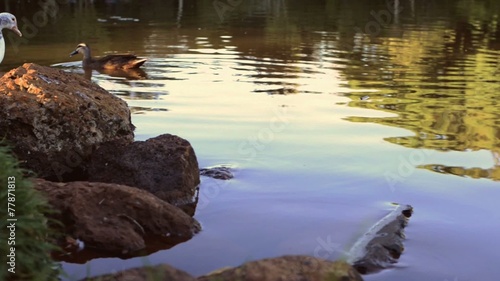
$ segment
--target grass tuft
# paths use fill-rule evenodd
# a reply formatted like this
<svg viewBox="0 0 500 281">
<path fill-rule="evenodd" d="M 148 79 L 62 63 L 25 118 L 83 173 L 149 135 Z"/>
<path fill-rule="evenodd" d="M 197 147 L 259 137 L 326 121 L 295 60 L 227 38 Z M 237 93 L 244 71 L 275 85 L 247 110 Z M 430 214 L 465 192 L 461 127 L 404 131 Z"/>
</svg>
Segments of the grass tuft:
<svg viewBox="0 0 500 281">
<path fill-rule="evenodd" d="M 59 264 L 53 261 L 50 255 L 51 251 L 56 250 L 56 246 L 48 242 L 51 234 L 47 225 L 49 221 L 43 214 L 52 212 L 46 200 L 33 188 L 30 180 L 23 177 L 23 170 L 19 168 L 17 160 L 10 154 L 8 148 L 0 144 L 0 251 L 1 255 L 0 262 L 0 280 L 14 281 L 19 280 L 56 280 L 60 272 Z M 18 221 L 8 221 L 8 219 L 15 219 Z"/>
</svg>

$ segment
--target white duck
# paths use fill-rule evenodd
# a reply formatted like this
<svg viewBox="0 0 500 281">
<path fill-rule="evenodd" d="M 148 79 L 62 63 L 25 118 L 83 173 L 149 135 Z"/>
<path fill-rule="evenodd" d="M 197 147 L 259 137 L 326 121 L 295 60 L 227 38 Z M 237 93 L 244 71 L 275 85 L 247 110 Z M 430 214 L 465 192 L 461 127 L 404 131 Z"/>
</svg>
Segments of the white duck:
<svg viewBox="0 0 500 281">
<path fill-rule="evenodd" d="M 0 13 L 0 63 L 2 62 L 4 57 L 5 51 L 5 41 L 3 37 L 2 31 L 5 27 L 6 28 L 10 29 L 16 33 L 17 35 L 22 36 L 22 34 L 19 30 L 17 26 L 17 21 L 15 16 L 9 13 L 5 12 L 2 13 Z"/>
</svg>

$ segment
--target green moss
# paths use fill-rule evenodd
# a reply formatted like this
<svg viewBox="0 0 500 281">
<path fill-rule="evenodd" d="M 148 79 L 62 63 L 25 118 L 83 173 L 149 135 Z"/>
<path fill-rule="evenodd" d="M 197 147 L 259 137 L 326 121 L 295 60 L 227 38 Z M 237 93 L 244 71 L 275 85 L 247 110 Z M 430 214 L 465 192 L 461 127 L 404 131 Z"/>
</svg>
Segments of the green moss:
<svg viewBox="0 0 500 281">
<path fill-rule="evenodd" d="M 32 187 L 32 183 L 23 177 L 23 171 L 18 167 L 17 160 L 10 155 L 8 149 L 0 144 L 0 251 L 1 255 L 0 262 L 0 280 L 56 280 L 59 273 L 59 266 L 51 259 L 50 252 L 57 248 L 48 242 L 49 231 L 46 218 L 43 214 L 51 211 L 43 197 Z M 10 260 L 14 262 L 9 264 Z"/>
</svg>

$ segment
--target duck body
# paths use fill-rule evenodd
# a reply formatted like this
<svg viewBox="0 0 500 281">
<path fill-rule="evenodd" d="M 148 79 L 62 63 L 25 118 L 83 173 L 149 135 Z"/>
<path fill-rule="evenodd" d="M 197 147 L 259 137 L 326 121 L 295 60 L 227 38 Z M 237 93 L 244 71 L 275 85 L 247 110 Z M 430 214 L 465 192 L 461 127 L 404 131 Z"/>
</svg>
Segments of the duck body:
<svg viewBox="0 0 500 281">
<path fill-rule="evenodd" d="M 0 14 L 0 63 L 2 62 L 4 57 L 5 51 L 5 41 L 3 35 L 2 30 L 6 28 L 11 30 L 21 37 L 22 35 L 17 26 L 17 21 L 15 16 L 9 13 L 5 12 L 1 13 Z"/>
<path fill-rule="evenodd" d="M 132 54 L 113 54 L 102 57 L 96 59 L 92 58 L 90 48 L 86 43 L 80 43 L 74 51 L 69 55 L 71 56 L 75 55 L 79 53 L 83 55 L 83 59 L 82 62 L 83 68 L 90 69 L 97 69 L 95 70 L 104 69 L 108 70 L 131 69 L 138 68 L 145 63 L 148 59 L 140 58 Z"/>
</svg>

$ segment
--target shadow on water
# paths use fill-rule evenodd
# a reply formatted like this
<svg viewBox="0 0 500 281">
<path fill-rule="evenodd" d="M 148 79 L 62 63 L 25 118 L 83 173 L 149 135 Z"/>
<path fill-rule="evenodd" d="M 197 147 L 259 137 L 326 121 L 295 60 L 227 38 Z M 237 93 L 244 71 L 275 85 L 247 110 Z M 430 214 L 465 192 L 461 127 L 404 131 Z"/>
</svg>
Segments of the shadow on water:
<svg viewBox="0 0 500 281">
<path fill-rule="evenodd" d="M 131 80 L 135 80 L 148 79 L 147 74 L 144 70 L 140 69 L 100 69 L 95 71 L 99 72 L 101 74 L 107 75 L 111 77 L 126 78 L 124 79 Z M 92 76 L 93 70 L 89 69 L 85 69 L 84 72 L 84 77 L 89 80 L 91 80 Z"/>
<path fill-rule="evenodd" d="M 54 252 L 52 256 L 55 260 L 60 261 L 68 262 L 69 263 L 84 264 L 91 260 L 99 258 L 113 258 L 128 259 L 136 257 L 144 257 L 156 252 L 163 250 L 167 250 L 181 243 L 188 241 L 189 239 L 172 238 L 164 237 L 144 237 L 146 244 L 146 248 L 140 251 L 120 255 L 107 253 L 101 250 L 87 247 L 80 251 L 76 250 L 63 253 Z"/>
</svg>

